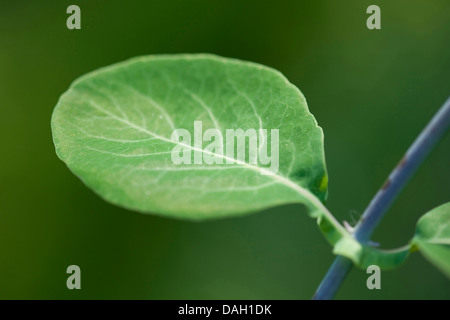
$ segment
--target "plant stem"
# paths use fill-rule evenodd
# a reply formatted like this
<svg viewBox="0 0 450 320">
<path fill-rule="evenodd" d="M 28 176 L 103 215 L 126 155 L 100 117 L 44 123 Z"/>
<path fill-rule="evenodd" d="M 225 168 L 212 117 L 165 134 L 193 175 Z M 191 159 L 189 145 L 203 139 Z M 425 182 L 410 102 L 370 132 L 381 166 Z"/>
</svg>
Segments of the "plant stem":
<svg viewBox="0 0 450 320">
<path fill-rule="evenodd" d="M 354 235 L 355 239 L 362 243 L 367 243 L 372 235 L 375 229 L 403 188 L 414 174 L 434 147 L 441 139 L 450 127 L 450 97 L 435 115 L 410 147 L 399 163 L 393 170 L 386 181 L 367 207 L 355 228 Z M 313 298 L 319 300 L 332 299 L 352 267 L 352 262 L 348 259 L 338 255 L 318 288 Z"/>
<path fill-rule="evenodd" d="M 335 295 L 341 284 L 344 281 L 352 266 L 352 261 L 342 256 L 337 256 L 328 271 L 318 288 L 312 300 L 324 300 L 331 299 Z"/>
</svg>

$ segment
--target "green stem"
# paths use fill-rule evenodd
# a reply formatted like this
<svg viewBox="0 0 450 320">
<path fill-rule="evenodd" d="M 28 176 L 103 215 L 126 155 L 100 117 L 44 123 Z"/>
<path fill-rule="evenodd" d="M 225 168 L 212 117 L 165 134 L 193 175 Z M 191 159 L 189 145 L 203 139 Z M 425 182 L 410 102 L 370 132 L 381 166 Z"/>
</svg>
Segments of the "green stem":
<svg viewBox="0 0 450 320">
<path fill-rule="evenodd" d="M 386 181 L 367 207 L 355 229 L 354 236 L 356 240 L 362 243 L 368 242 L 375 229 L 403 188 L 411 178 L 433 148 L 442 138 L 450 126 L 450 97 L 431 120 L 414 142 L 408 150 L 405 155 L 391 173 Z M 352 267 L 352 262 L 348 259 L 338 255 L 318 288 L 313 298 L 319 300 L 332 299 Z"/>
</svg>

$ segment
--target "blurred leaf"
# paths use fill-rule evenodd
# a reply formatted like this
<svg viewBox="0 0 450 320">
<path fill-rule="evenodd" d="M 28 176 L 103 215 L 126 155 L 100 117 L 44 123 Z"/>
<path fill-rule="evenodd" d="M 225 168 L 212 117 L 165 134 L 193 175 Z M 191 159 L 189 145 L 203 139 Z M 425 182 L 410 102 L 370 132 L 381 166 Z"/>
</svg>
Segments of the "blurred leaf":
<svg viewBox="0 0 450 320">
<path fill-rule="evenodd" d="M 432 210 L 420 218 L 417 224 L 416 232 L 412 241 L 407 245 L 401 248 L 393 250 L 381 250 L 358 242 L 350 235 L 342 234 L 338 234 L 334 242 L 333 254 L 344 256 L 352 260 L 355 265 L 364 269 L 371 265 L 377 265 L 383 269 L 389 269 L 397 267 L 407 259 L 411 252 L 419 249 L 425 257 L 429 260 L 450 278 L 450 203 L 447 203 Z"/>
<path fill-rule="evenodd" d="M 257 64 L 209 55 L 168 55 L 142 57 L 97 70 L 76 80 L 58 102 L 52 117 L 52 131 L 57 154 L 84 183 L 109 202 L 129 209 L 171 217 L 197 220 L 243 214 L 286 203 L 304 203 L 319 217 L 325 212 L 326 220 L 335 223 L 322 204 L 327 194 L 327 179 L 323 147 L 323 133 L 308 109 L 305 99 L 301 92 L 276 70 Z M 268 145 L 276 140 L 270 130 L 279 128 L 279 167 L 270 169 L 267 165 L 253 164 L 236 156 L 232 158 L 210 149 L 183 141 L 179 143 L 194 158 L 195 152 L 202 156 L 215 156 L 222 161 L 229 160 L 231 164 L 186 164 L 174 165 L 170 153 L 177 144 L 171 137 L 175 129 L 187 129 L 192 135 L 195 121 L 202 121 L 202 131 L 217 127 L 224 137 L 225 129 L 254 129 L 258 134 L 267 128 L 267 139 L 258 139 L 259 145 L 263 141 Z"/>
<path fill-rule="evenodd" d="M 450 278 L 450 203 L 446 203 L 430 211 L 420 218 L 418 222 L 415 236 L 413 242 L 420 250 L 425 257 L 445 274 Z"/>
<path fill-rule="evenodd" d="M 358 267 L 364 269 L 371 265 L 377 265 L 383 270 L 395 268 L 399 266 L 408 258 L 411 251 L 410 249 L 410 245 L 394 250 L 382 250 L 366 245 L 360 243 L 350 236 L 343 236 L 336 244 L 333 249 L 333 253 L 335 254 L 344 256 L 348 258 Z"/>
</svg>

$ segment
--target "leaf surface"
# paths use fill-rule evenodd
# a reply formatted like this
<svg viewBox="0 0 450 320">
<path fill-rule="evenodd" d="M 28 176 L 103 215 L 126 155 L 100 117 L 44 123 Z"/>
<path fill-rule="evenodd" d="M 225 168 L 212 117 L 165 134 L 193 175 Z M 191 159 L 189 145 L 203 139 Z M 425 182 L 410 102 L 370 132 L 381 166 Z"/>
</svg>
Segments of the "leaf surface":
<svg viewBox="0 0 450 320">
<path fill-rule="evenodd" d="M 421 217 L 418 222 L 413 243 L 427 259 L 439 269 L 448 277 L 450 278 L 450 203 L 446 203 L 430 211 Z"/>
<path fill-rule="evenodd" d="M 248 213 L 287 203 L 302 203 L 309 207 L 314 216 L 325 215 L 325 220 L 332 220 L 332 224 L 338 225 L 323 205 L 327 192 L 327 176 L 324 156 L 322 131 L 309 111 L 304 97 L 301 92 L 276 70 L 257 64 L 203 54 L 199 55 L 172 55 L 139 57 L 92 72 L 77 79 L 61 97 L 52 115 L 52 132 L 57 154 L 85 184 L 109 202 L 136 211 L 192 220 L 223 217 Z M 234 157 L 206 148 L 213 140 L 194 145 L 194 121 L 201 121 L 203 134 L 209 129 L 220 129 L 225 150 L 227 129 L 253 129 L 258 133 L 267 130 L 267 138 L 262 140 L 258 134 L 258 150 L 266 143 L 270 155 L 273 128 L 279 130 L 279 160 L 276 172 L 267 164 L 249 162 L 249 140 L 246 144 L 246 158 L 242 161 L 235 152 Z M 174 164 L 171 155 L 177 144 L 190 151 L 193 160 L 196 153 L 201 155 L 202 163 Z M 177 142 L 173 140 L 174 129 L 187 129 L 193 140 Z M 204 158 L 209 156 L 223 159 L 223 164 L 206 164 Z"/>
</svg>

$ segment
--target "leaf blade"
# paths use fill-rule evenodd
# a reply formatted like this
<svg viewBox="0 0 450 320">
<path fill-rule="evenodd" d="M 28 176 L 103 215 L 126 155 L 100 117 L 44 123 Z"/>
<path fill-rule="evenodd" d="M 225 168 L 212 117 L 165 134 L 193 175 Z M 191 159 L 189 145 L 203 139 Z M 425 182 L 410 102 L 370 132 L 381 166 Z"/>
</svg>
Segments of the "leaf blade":
<svg viewBox="0 0 450 320">
<path fill-rule="evenodd" d="M 278 72 L 260 65 L 206 55 L 176 55 L 143 57 L 101 69 L 78 79 L 60 99 L 52 115 L 52 130 L 57 154 L 84 183 L 109 202 L 137 211 L 157 213 L 178 218 L 200 219 L 252 212 L 286 203 L 303 203 L 317 208 L 326 197 L 326 171 L 323 150 L 323 133 L 308 109 L 303 95 Z M 237 162 L 232 166 L 228 165 L 209 167 L 174 167 L 167 159 L 173 146 L 169 136 L 174 129 L 192 127 L 192 122 L 201 119 L 206 128 L 280 128 L 280 174 L 269 176 L 260 174 L 261 168 Z M 175 183 L 177 192 L 173 192 Z"/>
<path fill-rule="evenodd" d="M 446 275 L 450 279 L 450 202 L 449 202 L 431 210 L 420 218 L 417 224 L 416 233 L 413 239 L 413 244 L 418 247 L 423 256 L 427 259 Z"/>
</svg>

